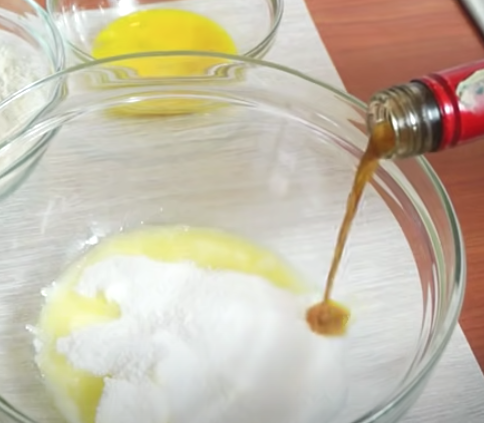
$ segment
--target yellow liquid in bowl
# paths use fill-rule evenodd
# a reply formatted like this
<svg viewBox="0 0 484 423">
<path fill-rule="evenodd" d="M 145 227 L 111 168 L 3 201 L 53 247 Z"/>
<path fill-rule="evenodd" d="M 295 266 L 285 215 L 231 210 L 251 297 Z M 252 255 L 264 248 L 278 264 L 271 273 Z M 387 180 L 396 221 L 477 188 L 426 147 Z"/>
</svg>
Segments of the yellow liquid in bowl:
<svg viewBox="0 0 484 423">
<path fill-rule="evenodd" d="M 189 11 L 165 9 L 157 9 L 137 12 L 120 18 L 111 23 L 99 33 L 94 42 L 92 52 L 93 58 L 100 59 L 120 55 L 145 52 L 166 51 L 199 51 L 235 54 L 237 50 L 234 42 L 228 33 L 220 25 L 208 18 Z M 165 59 L 156 60 L 140 59 L 126 60 L 125 65 L 136 70 L 139 75 L 146 77 L 184 76 L 203 75 L 207 68 L 218 63 L 220 59 L 209 58 L 205 59 L 174 57 Z"/>
<path fill-rule="evenodd" d="M 226 30 L 217 23 L 206 17 L 190 11 L 167 9 L 155 9 L 136 12 L 113 21 L 99 33 L 93 44 L 92 55 L 95 59 L 100 59 L 120 55 L 146 52 L 175 51 L 198 51 L 237 54 L 237 49 L 235 43 Z M 119 61 L 116 65 L 134 70 L 139 77 L 147 78 L 204 76 L 215 66 L 223 63 L 225 59 L 199 56 L 176 56 L 172 57 L 142 58 Z M 163 100 L 143 100 L 133 104 L 116 108 L 116 113 L 133 115 L 174 114 L 197 112 L 209 107 L 205 100 Z"/>
<path fill-rule="evenodd" d="M 122 234 L 103 241 L 66 272 L 49 295 L 41 314 L 37 328 L 43 343 L 43 347 L 37 357 L 38 366 L 44 377 L 46 385 L 53 397 L 58 408 L 70 422 L 94 423 L 97 409 L 104 387 L 103 379 L 72 367 L 65 357 L 56 352 L 56 340 L 68 335 L 73 331 L 90 325 L 115 319 L 120 315 L 117 306 L 107 303 L 102 297 L 88 298 L 76 294 L 73 289 L 85 268 L 114 255 L 143 255 L 155 260 L 173 262 L 189 260 L 202 267 L 221 270 L 231 270 L 260 276 L 277 286 L 299 294 L 307 291 L 298 276 L 281 258 L 269 251 L 242 239 L 223 232 L 205 229 L 173 228 L 149 228 Z"/>
</svg>

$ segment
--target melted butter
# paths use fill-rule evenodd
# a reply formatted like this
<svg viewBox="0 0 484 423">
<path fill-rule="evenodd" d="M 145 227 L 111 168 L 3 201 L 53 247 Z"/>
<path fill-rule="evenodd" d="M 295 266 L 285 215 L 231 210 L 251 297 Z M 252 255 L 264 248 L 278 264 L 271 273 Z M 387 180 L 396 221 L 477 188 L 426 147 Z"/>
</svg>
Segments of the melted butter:
<svg viewBox="0 0 484 423">
<path fill-rule="evenodd" d="M 52 395 L 59 410 L 71 422 L 94 423 L 97 408 L 104 386 L 103 379 L 73 368 L 64 357 L 56 352 L 56 340 L 69 334 L 74 330 L 94 324 L 116 319 L 120 314 L 117 306 L 106 302 L 102 297 L 88 298 L 77 295 L 72 289 L 78 281 L 85 268 L 113 255 L 143 255 L 155 260 L 170 262 L 189 260 L 202 267 L 223 270 L 230 270 L 257 275 L 265 278 L 275 285 L 299 294 L 307 291 L 298 276 L 284 261 L 275 254 L 245 240 L 226 233 L 208 229 L 164 228 L 152 227 L 118 235 L 103 241 L 77 263 L 67 270 L 47 297 L 47 301 L 42 311 L 38 325 L 38 331 L 44 345 L 37 359 L 38 366 L 44 377 L 46 385 Z"/>
</svg>

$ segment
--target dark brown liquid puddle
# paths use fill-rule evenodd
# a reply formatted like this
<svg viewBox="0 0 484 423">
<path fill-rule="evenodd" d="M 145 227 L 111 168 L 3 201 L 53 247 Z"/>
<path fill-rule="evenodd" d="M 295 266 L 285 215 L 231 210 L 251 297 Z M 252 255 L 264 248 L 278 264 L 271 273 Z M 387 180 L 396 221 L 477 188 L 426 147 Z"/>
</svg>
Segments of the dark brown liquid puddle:
<svg viewBox="0 0 484 423">
<path fill-rule="evenodd" d="M 347 324 L 350 317 L 350 310 L 331 299 L 334 283 L 351 227 L 358 209 L 365 187 L 371 180 L 378 166 L 380 158 L 395 148 L 395 136 L 391 125 L 386 122 L 381 122 L 375 126 L 369 140 L 368 146 L 362 157 L 358 166 L 351 191 L 348 198 L 345 214 L 338 236 L 333 258 L 327 278 L 323 300 L 308 309 L 306 316 L 307 321 L 311 329 L 320 335 L 333 336 L 340 336 L 346 334 Z"/>
</svg>

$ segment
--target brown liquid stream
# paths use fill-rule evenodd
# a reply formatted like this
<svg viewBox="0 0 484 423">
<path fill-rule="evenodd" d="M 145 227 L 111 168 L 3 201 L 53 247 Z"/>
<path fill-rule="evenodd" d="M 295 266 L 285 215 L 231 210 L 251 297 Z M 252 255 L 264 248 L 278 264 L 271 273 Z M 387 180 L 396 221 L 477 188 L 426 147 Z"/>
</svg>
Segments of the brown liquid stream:
<svg viewBox="0 0 484 423">
<path fill-rule="evenodd" d="M 348 198 L 346 210 L 338 236 L 333 258 L 327 280 L 323 300 L 307 310 L 306 319 L 311 329 L 318 334 L 330 336 L 339 336 L 346 334 L 347 323 L 351 314 L 347 308 L 331 299 L 335 279 L 353 221 L 357 212 L 360 201 L 365 188 L 372 178 L 379 164 L 379 159 L 395 148 L 395 136 L 390 123 L 382 122 L 375 126 L 369 140 L 368 146 L 362 157 L 358 166 L 351 191 Z"/>
</svg>

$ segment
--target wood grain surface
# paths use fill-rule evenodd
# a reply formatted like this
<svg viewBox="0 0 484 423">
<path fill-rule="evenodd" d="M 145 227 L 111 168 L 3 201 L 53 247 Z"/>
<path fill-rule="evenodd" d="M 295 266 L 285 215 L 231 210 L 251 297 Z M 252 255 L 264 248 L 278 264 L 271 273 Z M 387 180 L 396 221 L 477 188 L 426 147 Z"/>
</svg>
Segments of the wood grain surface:
<svg viewBox="0 0 484 423">
<path fill-rule="evenodd" d="M 317 27 L 349 92 L 365 100 L 376 90 L 430 72 L 474 60 L 484 58 L 484 44 L 481 37 L 456 0 L 306 0 Z M 484 141 L 428 157 L 445 185 L 453 201 L 462 226 L 467 251 L 468 271 L 468 286 L 461 324 L 481 367 L 484 367 Z"/>
</svg>

